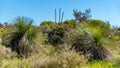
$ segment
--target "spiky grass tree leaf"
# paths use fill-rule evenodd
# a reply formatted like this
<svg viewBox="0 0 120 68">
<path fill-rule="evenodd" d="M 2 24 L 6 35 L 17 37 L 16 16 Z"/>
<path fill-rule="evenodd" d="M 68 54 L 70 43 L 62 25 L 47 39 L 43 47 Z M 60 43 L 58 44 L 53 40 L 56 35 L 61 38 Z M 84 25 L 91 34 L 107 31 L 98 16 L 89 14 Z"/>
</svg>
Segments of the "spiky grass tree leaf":
<svg viewBox="0 0 120 68">
<path fill-rule="evenodd" d="M 95 44 L 97 45 L 101 45 L 102 43 L 102 36 L 103 38 L 100 28 L 96 27 L 98 28 L 91 27 L 89 29 L 88 27 L 88 32 L 90 32 L 90 36 L 91 34 L 94 39 Z"/>
<path fill-rule="evenodd" d="M 24 19 L 19 17 L 18 17 L 15 22 L 16 23 L 15 26 L 16 26 L 18 31 L 21 32 L 25 32 L 26 31 L 26 27 L 27 25 L 25 23 Z"/>
<path fill-rule="evenodd" d="M 37 30 L 38 29 L 30 28 L 27 33 L 27 38 L 30 43 L 35 43 L 34 40 L 36 38 Z"/>
<path fill-rule="evenodd" d="M 58 27 L 54 29 L 48 33 L 48 42 L 53 45 L 55 46 L 61 44 L 65 43 L 64 42 L 63 40 L 64 36 L 64 32 L 65 33 L 63 28 L 59 26 L 60 27 Z"/>
<path fill-rule="evenodd" d="M 92 60 L 102 60 L 108 58 L 109 56 L 112 57 L 112 56 L 108 49 L 105 47 L 104 46 L 103 42 L 106 42 L 104 41 L 103 40 L 103 35 L 100 28 L 98 27 L 92 27 L 85 23 L 85 24 L 82 25 L 81 23 L 81 26 L 78 28 L 80 29 L 78 29 L 71 33 L 73 33 L 73 38 L 75 38 L 73 42 L 74 42 L 72 46 L 73 48 L 74 46 L 74 49 L 78 52 L 82 52 L 84 55 L 89 54 L 90 54 L 90 57 L 88 57 Z"/>
<path fill-rule="evenodd" d="M 103 39 L 103 35 L 99 27 L 89 27 L 88 30 L 89 35 L 91 35 L 93 37 L 94 41 L 92 47 L 91 45 L 89 52 L 90 50 L 91 56 L 90 60 L 100 60 L 109 59 L 112 60 L 108 57 L 113 57 L 109 50 L 103 46 L 103 42 L 106 42 L 104 41 L 103 41 L 102 37 Z"/>
<path fill-rule="evenodd" d="M 15 20 L 15 24 L 14 25 L 16 29 L 14 32 L 13 31 L 11 36 L 13 37 L 10 39 L 10 44 L 12 51 L 16 51 L 19 55 L 19 56 L 23 56 L 21 57 L 28 55 L 29 52 L 30 54 L 32 50 L 30 49 L 32 48 L 31 45 L 35 44 L 33 42 L 35 38 L 36 34 L 36 31 L 38 30 L 33 30 L 35 29 L 31 27 L 33 26 L 31 25 L 33 21 L 29 18 L 23 17 L 19 17 Z"/>
</svg>

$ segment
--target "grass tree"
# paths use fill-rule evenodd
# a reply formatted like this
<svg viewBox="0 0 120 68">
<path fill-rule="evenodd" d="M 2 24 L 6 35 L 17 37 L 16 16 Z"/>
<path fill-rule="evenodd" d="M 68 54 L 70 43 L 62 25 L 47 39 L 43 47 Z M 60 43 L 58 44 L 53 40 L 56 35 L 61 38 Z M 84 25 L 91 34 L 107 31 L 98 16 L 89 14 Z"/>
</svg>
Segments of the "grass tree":
<svg viewBox="0 0 120 68">
<path fill-rule="evenodd" d="M 48 42 L 53 45 L 55 46 L 61 44 L 65 43 L 64 42 L 63 40 L 65 31 L 64 30 L 61 26 L 59 26 L 57 27 L 48 33 Z"/>
<path fill-rule="evenodd" d="M 19 17 L 17 18 L 16 18 L 14 26 L 15 26 L 15 31 L 10 34 L 13 34 L 9 36 L 11 36 L 10 42 L 10 46 L 12 50 L 12 51 L 16 51 L 17 52 L 19 56 L 24 57 L 28 56 L 33 50 L 32 49 L 34 48 L 36 35 L 37 33 L 37 29 L 32 26 L 33 20 L 29 19 L 31 18 L 23 17 Z"/>
<path fill-rule="evenodd" d="M 103 43 L 107 40 L 103 39 L 103 35 L 100 28 L 98 27 L 92 27 L 86 24 L 81 24 L 79 28 L 78 29 L 73 31 L 74 32 L 70 32 L 73 33 L 68 35 L 68 40 L 69 39 L 71 39 L 69 38 L 74 39 L 70 42 L 73 42 L 72 47 L 73 48 L 78 52 L 81 52 L 85 55 L 90 54 L 90 59 L 93 60 L 101 60 L 109 58 L 113 57 L 112 56 L 112 55 L 109 51 L 105 46 L 106 44 Z M 71 36 L 69 36 L 69 35 L 73 35 L 73 37 Z"/>
<path fill-rule="evenodd" d="M 109 51 L 104 45 L 103 43 L 105 42 L 105 39 L 103 39 L 103 35 L 99 27 L 90 27 L 92 28 L 88 28 L 88 32 L 91 34 L 88 34 L 92 36 L 94 41 L 93 40 L 93 45 L 90 47 L 91 59 L 95 60 L 99 60 L 108 59 L 106 58 L 110 59 L 112 57 L 113 57 L 111 53 Z"/>
</svg>

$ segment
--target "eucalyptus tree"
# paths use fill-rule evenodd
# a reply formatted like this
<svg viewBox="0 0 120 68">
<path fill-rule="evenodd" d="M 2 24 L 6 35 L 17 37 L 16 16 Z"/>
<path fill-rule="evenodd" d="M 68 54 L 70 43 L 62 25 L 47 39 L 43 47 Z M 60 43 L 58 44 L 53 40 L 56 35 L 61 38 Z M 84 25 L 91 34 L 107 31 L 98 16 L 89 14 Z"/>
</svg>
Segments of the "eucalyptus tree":
<svg viewBox="0 0 120 68">
<path fill-rule="evenodd" d="M 91 9 L 89 8 L 90 9 L 86 9 L 84 12 L 80 11 L 79 11 L 76 9 L 73 10 L 73 14 L 75 18 L 76 23 L 77 22 L 81 22 L 86 21 L 91 17 L 90 12 L 91 14 Z"/>
</svg>

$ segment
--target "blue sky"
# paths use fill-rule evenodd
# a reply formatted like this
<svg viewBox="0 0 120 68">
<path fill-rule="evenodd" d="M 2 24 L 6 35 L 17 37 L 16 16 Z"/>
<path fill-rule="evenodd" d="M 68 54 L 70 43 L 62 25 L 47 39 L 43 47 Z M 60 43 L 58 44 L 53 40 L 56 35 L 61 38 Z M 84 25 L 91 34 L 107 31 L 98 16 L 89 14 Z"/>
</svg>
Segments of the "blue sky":
<svg viewBox="0 0 120 68">
<path fill-rule="evenodd" d="M 0 0 L 0 21 L 1 23 L 8 22 L 12 23 L 17 16 L 26 16 L 32 18 L 34 21 L 34 25 L 39 25 L 41 21 L 47 20 L 51 20 L 54 21 L 54 10 L 57 9 L 57 11 L 60 7 L 65 14 L 64 15 L 64 20 L 68 19 L 72 19 L 74 18 L 73 13 L 73 9 L 77 9 L 83 11 L 86 9 L 91 8 L 92 11 L 91 16 L 92 14 L 92 19 L 99 19 L 105 21 L 109 21 L 111 25 L 116 25 L 120 26 L 120 0 Z"/>
</svg>

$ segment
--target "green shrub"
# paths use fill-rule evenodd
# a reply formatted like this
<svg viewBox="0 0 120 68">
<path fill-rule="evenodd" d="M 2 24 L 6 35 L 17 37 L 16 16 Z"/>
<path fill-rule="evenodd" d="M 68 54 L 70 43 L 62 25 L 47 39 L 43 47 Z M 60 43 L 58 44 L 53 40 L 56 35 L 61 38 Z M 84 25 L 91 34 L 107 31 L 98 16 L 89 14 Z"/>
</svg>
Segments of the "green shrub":
<svg viewBox="0 0 120 68">
<path fill-rule="evenodd" d="M 0 36 L 1 36 L 8 32 L 8 30 L 1 28 L 0 29 Z"/>
<path fill-rule="evenodd" d="M 102 28 L 109 29 L 110 27 L 110 25 L 103 21 L 99 20 L 91 20 L 89 21 L 89 25 L 90 25 L 94 27 L 97 27 L 95 26 Z"/>
<path fill-rule="evenodd" d="M 62 23 L 65 24 L 70 24 L 75 25 L 75 21 L 73 20 L 66 20 Z"/>
<path fill-rule="evenodd" d="M 43 21 L 43 23 L 42 21 L 40 25 L 48 25 L 55 24 L 55 22 L 49 21 Z"/>
<path fill-rule="evenodd" d="M 35 43 L 35 38 L 37 33 L 37 29 L 32 27 L 32 25 L 31 25 L 33 21 L 31 19 L 24 17 L 19 17 L 15 20 L 15 24 L 14 25 L 16 29 L 14 32 L 8 33 L 8 36 L 6 33 L 6 36 L 5 36 L 8 41 L 6 41 L 8 46 L 13 50 L 11 51 L 16 51 L 17 52 L 19 56 L 24 57 L 28 56 L 33 50 L 34 52 L 34 48 L 35 46 L 33 45 L 37 45 Z"/>
<path fill-rule="evenodd" d="M 71 32 L 73 34 L 67 33 L 72 36 L 68 36 L 67 41 L 74 42 L 72 44 L 72 48 L 74 48 L 77 52 L 81 52 L 85 55 L 90 54 L 90 59 L 93 60 L 102 60 L 108 58 L 110 57 L 108 56 L 113 57 L 111 53 L 110 53 L 106 47 L 104 47 L 104 42 L 105 42 L 103 38 L 103 33 L 102 35 L 101 31 L 99 27 L 94 27 L 88 26 L 90 27 L 87 26 L 86 28 L 86 25 L 82 24 L 81 25 L 79 28 L 80 29 L 74 30 Z M 68 43 L 69 45 L 69 42 Z"/>
<path fill-rule="evenodd" d="M 90 20 L 88 24 L 89 26 L 94 27 L 99 27 L 100 28 L 103 35 L 104 36 L 108 36 L 109 34 L 110 25 L 107 23 L 103 21 L 99 20 Z"/>
<path fill-rule="evenodd" d="M 118 31 L 120 31 L 120 27 L 118 27 Z"/>
<path fill-rule="evenodd" d="M 56 29 L 54 29 L 48 33 L 48 42 L 52 44 L 53 45 L 62 44 L 63 42 L 64 34 L 64 30 L 61 26 L 57 26 L 59 27 L 56 27 Z"/>
<path fill-rule="evenodd" d="M 39 25 L 40 30 L 43 34 L 47 33 L 53 29 L 57 26 L 57 23 L 55 23 L 51 21 L 43 21 L 42 23 L 41 21 L 40 27 Z"/>
</svg>

